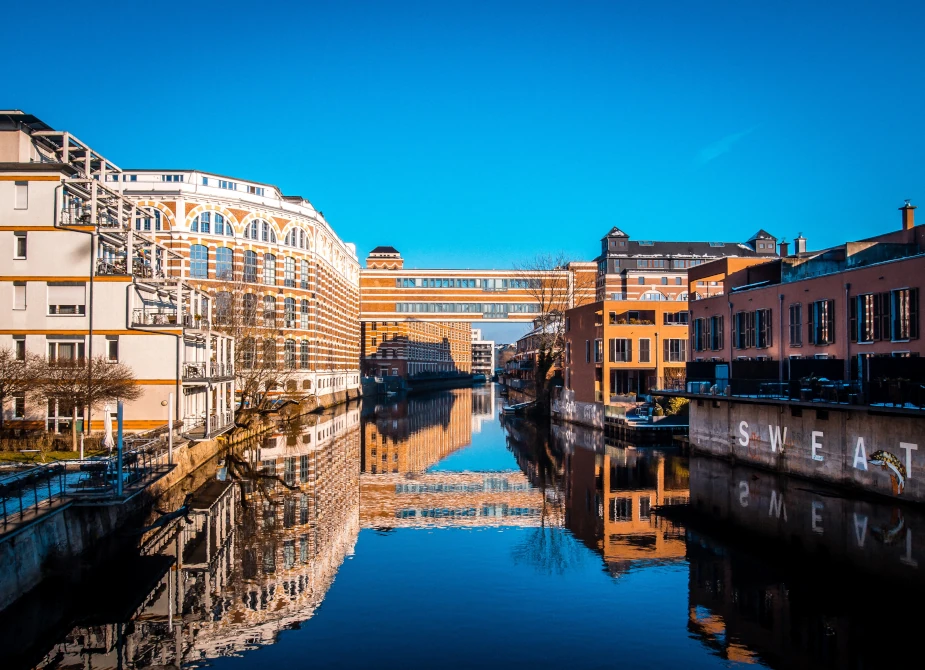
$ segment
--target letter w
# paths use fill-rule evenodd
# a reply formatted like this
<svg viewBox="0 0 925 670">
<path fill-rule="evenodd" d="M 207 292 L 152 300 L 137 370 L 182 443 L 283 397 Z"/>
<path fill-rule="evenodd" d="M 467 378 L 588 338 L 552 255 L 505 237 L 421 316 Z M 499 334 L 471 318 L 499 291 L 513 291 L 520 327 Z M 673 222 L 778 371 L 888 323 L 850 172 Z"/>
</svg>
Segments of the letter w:
<svg viewBox="0 0 925 670">
<path fill-rule="evenodd" d="M 775 426 L 769 425 L 770 440 L 772 452 L 780 451 L 783 452 L 783 447 L 787 437 L 787 428 L 784 426 L 783 433 L 783 441 L 781 438 L 781 429 L 779 425 Z"/>
</svg>

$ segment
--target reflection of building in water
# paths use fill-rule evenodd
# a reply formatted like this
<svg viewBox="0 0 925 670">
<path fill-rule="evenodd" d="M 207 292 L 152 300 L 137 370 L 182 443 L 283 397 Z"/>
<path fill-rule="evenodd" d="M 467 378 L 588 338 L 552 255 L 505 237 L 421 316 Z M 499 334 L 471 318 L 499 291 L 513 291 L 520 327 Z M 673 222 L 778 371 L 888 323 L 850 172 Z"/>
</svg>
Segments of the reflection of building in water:
<svg viewBox="0 0 925 670">
<path fill-rule="evenodd" d="M 485 422 L 492 423 L 496 420 L 496 408 L 495 399 L 496 387 L 493 383 L 488 385 L 476 387 L 472 389 L 472 433 L 480 433 Z"/>
<path fill-rule="evenodd" d="M 602 554 L 610 570 L 615 573 L 625 570 L 635 560 L 682 559 L 685 554 L 684 533 L 683 529 L 657 514 L 655 509 L 660 506 L 688 503 L 689 493 L 688 470 L 683 459 L 669 449 L 605 446 L 598 452 L 569 445 L 558 450 L 566 465 L 567 524 L 577 537 Z"/>
<path fill-rule="evenodd" d="M 456 450 L 471 443 L 472 389 L 465 388 L 420 397 L 412 396 L 405 402 L 377 408 L 376 415 L 363 421 L 362 472 L 369 474 L 422 472 Z"/>
<path fill-rule="evenodd" d="M 346 555 L 352 552 L 358 534 L 359 410 L 340 408 L 325 415 L 303 417 L 287 434 L 272 436 L 259 447 L 244 451 L 244 460 L 229 457 L 230 470 L 242 475 L 240 483 L 209 481 L 196 492 L 191 504 L 190 525 L 181 520 L 161 528 L 145 545 L 145 553 L 174 557 L 175 566 L 149 582 L 155 586 L 127 618 L 114 616 L 106 624 L 78 627 L 46 656 L 46 663 L 60 655 L 60 667 L 106 668 L 191 663 L 236 653 L 274 642 L 279 632 L 310 618 L 323 599 Z"/>
<path fill-rule="evenodd" d="M 910 617 L 900 602 L 913 609 L 925 591 L 925 542 L 919 541 L 918 529 L 925 527 L 925 517 L 919 509 L 852 499 L 819 483 L 807 488 L 803 483 L 716 459 L 691 456 L 691 512 L 688 519 L 689 601 L 689 630 L 716 654 L 730 660 L 762 662 L 775 667 L 800 668 L 838 667 L 881 668 L 891 661 L 890 640 L 911 640 L 921 633 L 919 617 Z"/>
<path fill-rule="evenodd" d="M 562 516 L 547 504 L 542 490 L 534 488 L 522 472 L 481 473 L 477 472 L 438 472 L 425 474 L 413 474 L 361 475 L 361 504 L 360 523 L 362 527 L 409 527 L 434 525 L 475 526 L 562 526 Z"/>
</svg>

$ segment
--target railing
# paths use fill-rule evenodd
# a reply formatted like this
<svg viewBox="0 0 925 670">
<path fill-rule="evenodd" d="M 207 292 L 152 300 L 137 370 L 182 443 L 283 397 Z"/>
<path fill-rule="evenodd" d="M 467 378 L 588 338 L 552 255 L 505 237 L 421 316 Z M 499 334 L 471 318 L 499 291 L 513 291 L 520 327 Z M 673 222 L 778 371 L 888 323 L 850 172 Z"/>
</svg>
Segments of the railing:
<svg viewBox="0 0 925 670">
<path fill-rule="evenodd" d="M 134 308 L 132 315 L 132 326 L 177 326 L 177 310 Z"/>
<path fill-rule="evenodd" d="M 199 329 L 210 329 L 210 321 L 202 316 L 185 313 L 184 312 L 182 322 L 184 328 Z"/>
<path fill-rule="evenodd" d="M 825 378 L 806 378 L 799 380 L 724 378 L 718 379 L 688 379 L 685 385 L 672 385 L 661 390 L 688 392 L 692 394 L 785 400 L 801 402 L 818 402 L 859 406 L 868 405 L 878 405 L 916 409 L 925 408 L 925 384 L 903 380 L 886 380 L 863 383 L 859 381 L 833 380 Z"/>
<path fill-rule="evenodd" d="M 190 439 L 206 439 L 228 428 L 233 425 L 233 412 L 229 411 L 213 413 L 207 417 L 203 416 L 197 417 L 188 417 L 183 420 L 182 435 Z"/>
<path fill-rule="evenodd" d="M 204 362 L 193 362 L 191 363 L 184 363 L 182 373 L 182 377 L 184 381 L 195 380 L 206 380 L 207 364 Z"/>
<path fill-rule="evenodd" d="M 4 527 L 13 520 L 23 520 L 27 511 L 42 506 L 51 507 L 56 499 L 62 499 L 66 493 L 65 466 L 60 464 L 54 464 L 35 467 L 14 473 L 0 479 L 0 510 Z"/>
<path fill-rule="evenodd" d="M 210 377 L 214 378 L 229 377 L 234 376 L 234 366 L 231 364 L 225 364 L 212 362 L 209 367 L 210 371 Z"/>
<path fill-rule="evenodd" d="M 113 258 L 103 258 L 97 259 L 96 266 L 96 276 L 127 276 L 126 261 L 125 257 L 115 257 Z M 152 278 L 156 277 L 161 278 L 165 276 L 160 265 L 152 268 L 149 262 L 144 258 L 134 257 L 132 264 L 132 276 L 144 278 Z"/>
</svg>

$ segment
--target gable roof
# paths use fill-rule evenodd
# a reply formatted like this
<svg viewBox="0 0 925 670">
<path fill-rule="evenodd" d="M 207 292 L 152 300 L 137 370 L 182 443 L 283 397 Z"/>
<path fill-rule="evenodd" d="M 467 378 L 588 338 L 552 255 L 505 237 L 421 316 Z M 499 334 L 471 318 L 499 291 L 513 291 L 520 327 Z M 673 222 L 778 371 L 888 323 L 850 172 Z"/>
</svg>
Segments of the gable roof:
<svg viewBox="0 0 925 670">
<path fill-rule="evenodd" d="M 398 250 L 391 246 L 376 246 L 369 254 L 401 254 Z"/>
<path fill-rule="evenodd" d="M 748 243 L 757 240 L 776 240 L 776 238 L 769 233 L 763 229 L 759 229 L 755 234 L 748 239 Z"/>
<path fill-rule="evenodd" d="M 614 226 L 607 234 L 605 237 L 623 237 L 628 238 L 629 236 L 625 232 L 618 228 L 619 227 Z"/>
</svg>

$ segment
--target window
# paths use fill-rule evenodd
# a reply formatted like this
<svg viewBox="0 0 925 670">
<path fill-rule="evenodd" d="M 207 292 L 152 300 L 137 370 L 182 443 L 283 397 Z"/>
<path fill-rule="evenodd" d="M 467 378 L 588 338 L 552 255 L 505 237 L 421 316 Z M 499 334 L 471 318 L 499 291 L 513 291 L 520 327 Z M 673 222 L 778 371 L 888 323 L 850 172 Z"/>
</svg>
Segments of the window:
<svg viewBox="0 0 925 670">
<path fill-rule="evenodd" d="M 598 363 L 602 362 L 603 358 L 603 339 L 595 339 L 594 344 L 594 362 Z"/>
<path fill-rule="evenodd" d="M 263 297 L 263 314 L 264 326 L 275 327 L 276 323 L 276 301 L 274 297 L 269 295 Z"/>
<path fill-rule="evenodd" d="M 255 240 L 274 243 L 277 241 L 274 229 L 270 225 L 266 220 L 255 219 L 245 228 L 245 237 Z"/>
<path fill-rule="evenodd" d="M 263 278 L 263 283 L 267 285 L 276 285 L 276 257 L 272 254 L 268 253 L 264 255 Z"/>
<path fill-rule="evenodd" d="M 309 365 L 309 343 L 306 341 L 302 341 L 300 344 L 300 356 L 299 367 L 302 369 L 308 369 Z M 303 382 L 303 388 L 308 388 L 311 386 L 305 387 Z"/>
<path fill-rule="evenodd" d="M 291 288 L 295 288 L 295 259 L 291 257 L 286 257 L 284 261 L 284 286 Z"/>
<path fill-rule="evenodd" d="M 769 348 L 772 344 L 772 328 L 771 324 L 772 320 L 770 309 L 762 309 L 755 312 L 755 346 L 758 348 Z"/>
<path fill-rule="evenodd" d="M 675 285 L 681 285 L 683 284 L 683 280 L 682 277 L 678 276 L 679 277 L 675 277 Z"/>
<path fill-rule="evenodd" d="M 284 301 L 284 324 L 286 328 L 296 328 L 296 319 L 295 298 L 287 297 Z"/>
<path fill-rule="evenodd" d="M 254 338 L 244 338 L 241 343 L 241 358 L 243 369 L 253 369 L 255 362 L 255 342 Z"/>
<path fill-rule="evenodd" d="M 668 283 L 668 277 L 663 277 L 665 276 L 661 277 L 661 284 L 663 285 L 667 285 Z"/>
<path fill-rule="evenodd" d="M 309 285 L 309 263 L 305 260 L 300 260 L 300 287 L 303 289 L 308 289 Z"/>
<path fill-rule="evenodd" d="M 15 361 L 25 361 L 26 357 L 26 347 L 25 336 L 13 336 L 14 346 Z"/>
<path fill-rule="evenodd" d="M 662 269 L 668 267 L 668 262 L 663 259 L 637 259 L 637 269 Z"/>
<path fill-rule="evenodd" d="M 614 498 L 613 503 L 610 509 L 610 522 L 628 521 L 632 521 L 633 498 L 620 497 L 618 498 Z"/>
<path fill-rule="evenodd" d="M 236 183 L 232 181 L 224 180 L 219 180 L 219 188 L 229 190 L 236 190 Z"/>
<path fill-rule="evenodd" d="M 789 306 L 789 333 L 790 345 L 796 347 L 802 346 L 802 303 L 796 303 Z"/>
<path fill-rule="evenodd" d="M 13 310 L 25 310 L 27 305 L 26 302 L 26 282 L 13 282 Z"/>
<path fill-rule="evenodd" d="M 650 338 L 639 338 L 639 363 L 650 363 Z"/>
<path fill-rule="evenodd" d="M 203 245 L 195 244 L 191 246 L 190 255 L 190 278 L 208 278 L 208 249 Z"/>
<path fill-rule="evenodd" d="M 106 358 L 109 363 L 117 363 L 119 360 L 119 340 L 118 336 L 106 336 Z"/>
<path fill-rule="evenodd" d="M 689 322 L 689 311 L 679 311 L 681 312 L 667 313 L 667 312 L 663 314 L 663 321 L 664 325 L 687 325 Z"/>
<path fill-rule="evenodd" d="M 246 250 L 244 253 L 244 267 L 243 280 L 244 282 L 253 283 L 257 283 L 257 255 L 254 251 Z"/>
<path fill-rule="evenodd" d="M 692 350 L 698 352 L 706 350 L 708 345 L 707 340 L 707 318 L 698 318 L 694 320 L 692 338 Z"/>
<path fill-rule="evenodd" d="M 276 369 L 278 364 L 276 349 L 276 341 L 273 339 L 265 339 L 263 342 L 263 364 L 265 368 L 272 369 Z"/>
<path fill-rule="evenodd" d="M 641 296 L 638 300 L 645 301 L 667 301 L 667 297 L 663 294 L 657 291 L 648 291 Z"/>
<path fill-rule="evenodd" d="M 683 339 L 664 339 L 664 362 L 684 362 L 687 360 L 686 351 L 687 340 Z"/>
<path fill-rule="evenodd" d="M 48 341 L 48 360 L 50 364 L 63 363 L 82 363 L 85 357 L 85 343 L 81 340 L 75 340 L 71 341 Z"/>
<path fill-rule="evenodd" d="M 308 329 L 309 325 L 309 301 L 306 299 L 302 299 L 300 303 L 300 328 L 304 329 Z"/>
<path fill-rule="evenodd" d="M 242 310 L 243 321 L 245 326 L 252 326 L 256 325 L 257 309 L 258 300 L 256 295 L 251 293 L 245 293 L 242 300 L 243 305 Z"/>
<path fill-rule="evenodd" d="M 14 209 L 21 210 L 28 209 L 28 181 L 14 181 Z"/>
<path fill-rule="evenodd" d="M 641 285 L 645 285 L 645 277 L 641 276 L 639 277 L 638 278 L 638 284 Z"/>
<path fill-rule="evenodd" d="M 295 341 L 291 339 L 287 339 L 284 344 L 284 361 L 285 369 L 290 370 L 295 369 L 296 365 L 296 345 Z"/>
<path fill-rule="evenodd" d="M 710 317 L 709 324 L 709 330 L 708 335 L 709 339 L 710 349 L 714 351 L 718 351 L 724 349 L 724 317 L 721 315 Z"/>
<path fill-rule="evenodd" d="M 918 288 L 905 288 L 892 291 L 892 341 L 915 339 L 919 337 L 918 298 Z"/>
<path fill-rule="evenodd" d="M 835 317 L 834 300 L 822 300 L 811 303 L 811 340 L 813 345 L 826 345 L 834 343 L 835 339 Z"/>
<path fill-rule="evenodd" d="M 139 209 L 140 214 L 135 221 L 135 230 L 144 232 L 157 231 L 161 231 L 161 212 L 155 208 Z"/>
<path fill-rule="evenodd" d="M 85 293 L 86 289 L 84 283 L 61 282 L 59 283 L 49 283 L 47 288 L 48 294 L 48 315 L 85 315 Z"/>
<path fill-rule="evenodd" d="M 308 237 L 303 228 L 294 228 L 290 230 L 285 239 L 285 243 L 290 246 L 303 249 L 307 249 L 307 241 Z"/>
<path fill-rule="evenodd" d="M 13 259 L 27 259 L 27 232 L 21 231 L 16 231 L 14 234 L 14 252 Z"/>
<path fill-rule="evenodd" d="M 264 188 L 262 187 L 253 186 L 247 185 L 247 191 L 249 194 L 253 194 L 261 196 L 265 195 L 264 194 Z"/>
<path fill-rule="evenodd" d="M 184 181 L 184 175 L 179 175 L 173 174 L 175 175 L 162 175 L 162 181 L 166 182 L 177 183 Z"/>
<path fill-rule="evenodd" d="M 589 363 L 591 362 L 591 344 L 590 340 L 586 340 L 585 345 L 586 343 L 586 362 Z"/>
<path fill-rule="evenodd" d="M 571 343 L 567 341 L 565 349 L 565 356 L 566 366 L 570 365 L 572 361 L 571 358 Z"/>
<path fill-rule="evenodd" d="M 209 185 L 209 178 L 204 176 L 202 178 L 202 185 L 207 186 Z"/>
<path fill-rule="evenodd" d="M 219 247 L 216 252 L 215 278 L 229 281 L 233 279 L 233 249 L 225 247 Z"/>
<path fill-rule="evenodd" d="M 13 406 L 13 418 L 21 419 L 25 417 L 25 392 L 20 392 L 12 394 Z"/>
<path fill-rule="evenodd" d="M 733 326 L 734 326 L 733 339 L 734 347 L 738 349 L 745 349 L 754 346 L 755 335 L 754 312 L 743 312 L 735 312 Z"/>
<path fill-rule="evenodd" d="M 609 340 L 609 362 L 632 362 L 632 340 L 625 338 L 613 338 Z"/>
<path fill-rule="evenodd" d="M 215 299 L 215 306 L 214 315 L 215 323 L 219 325 L 231 325 L 232 321 L 232 293 L 227 291 L 217 292 Z"/>
</svg>

